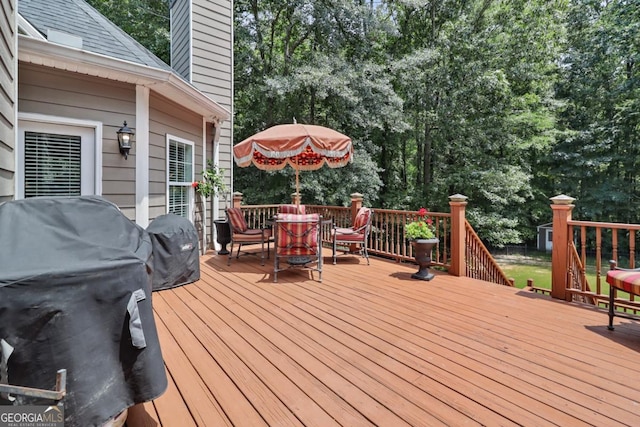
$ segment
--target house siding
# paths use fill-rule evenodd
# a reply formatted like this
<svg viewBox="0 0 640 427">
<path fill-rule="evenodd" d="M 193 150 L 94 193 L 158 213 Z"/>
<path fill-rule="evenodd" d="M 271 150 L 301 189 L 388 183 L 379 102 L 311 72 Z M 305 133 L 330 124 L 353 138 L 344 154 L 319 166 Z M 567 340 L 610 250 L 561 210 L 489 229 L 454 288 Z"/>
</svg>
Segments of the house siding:
<svg viewBox="0 0 640 427">
<path fill-rule="evenodd" d="M 16 3 L 12 0 L 0 0 L 0 29 L 2 37 L 0 37 L 0 158 L 0 203 L 14 198 L 15 185 L 14 180 L 15 170 L 16 110 L 17 86 L 16 65 L 17 61 L 16 54 Z"/>
<path fill-rule="evenodd" d="M 196 114 L 160 95 L 151 93 L 149 106 L 150 110 L 149 161 L 149 216 L 150 220 L 167 213 L 167 162 L 166 158 L 167 146 L 166 138 L 167 134 L 194 142 L 194 179 L 201 179 L 203 167 L 203 150 L 202 143 L 203 137 L 202 116 Z M 194 208 L 194 223 L 202 244 L 203 226 L 202 222 L 203 214 L 203 205 L 196 200 L 196 204 Z"/>
<path fill-rule="evenodd" d="M 125 119 L 135 133 L 136 90 L 134 85 L 110 81 L 92 77 L 68 73 L 34 65 L 21 64 L 19 90 L 20 112 L 39 114 L 103 122 L 102 161 L 102 196 L 118 205 L 128 218 L 135 220 L 136 138 L 127 161 L 119 152 L 116 133 Z M 195 179 L 200 178 L 204 159 L 202 143 L 203 139 L 202 118 L 203 117 L 152 91 L 149 97 L 149 221 L 167 212 L 166 134 L 170 134 L 194 142 L 195 160 Z M 202 206 L 197 206 L 195 216 L 197 229 L 201 229 Z"/>
<path fill-rule="evenodd" d="M 149 176 L 150 220 L 167 212 L 166 191 L 167 193 L 166 135 L 168 134 L 194 142 L 195 162 L 195 179 L 201 178 L 203 160 L 202 139 L 202 117 L 157 94 L 152 93 L 150 97 L 150 142 Z"/>
<path fill-rule="evenodd" d="M 73 73 L 68 73 L 43 67 L 20 63 L 18 92 L 19 96 L 19 112 L 24 113 L 36 113 L 45 115 L 101 122 L 103 131 L 102 148 L 102 196 L 116 204 L 128 218 L 135 220 L 135 141 L 131 152 L 127 161 L 119 152 L 116 133 L 125 120 L 135 132 L 135 86 L 131 84 L 121 83 Z"/>
<path fill-rule="evenodd" d="M 191 46 L 191 3 L 188 1 L 174 1 L 171 7 L 171 64 L 173 69 L 187 81 L 191 80 L 190 56 Z"/>
<path fill-rule="evenodd" d="M 198 89 L 231 112 L 233 118 L 233 5 L 231 1 L 223 0 L 192 0 L 192 38 L 192 82 Z M 228 188 L 233 192 L 232 181 L 232 118 L 221 125 L 218 151 L 220 166 L 224 169 Z M 218 211 L 209 219 L 224 218 L 224 204 L 221 200 Z M 215 147 L 210 147 L 212 154 Z"/>
</svg>

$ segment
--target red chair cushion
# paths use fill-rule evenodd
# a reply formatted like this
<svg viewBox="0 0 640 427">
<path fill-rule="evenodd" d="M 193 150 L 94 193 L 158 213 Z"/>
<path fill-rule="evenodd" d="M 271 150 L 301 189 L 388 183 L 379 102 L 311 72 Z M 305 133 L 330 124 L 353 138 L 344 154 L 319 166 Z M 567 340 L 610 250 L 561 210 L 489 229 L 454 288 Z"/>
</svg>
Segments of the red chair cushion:
<svg viewBox="0 0 640 427">
<path fill-rule="evenodd" d="M 313 214 L 306 215 L 300 214 L 278 214 L 276 223 L 277 243 L 276 250 L 279 255 L 315 255 L 318 250 L 318 236 L 317 229 L 319 226 L 319 214 Z M 290 222 L 277 222 L 279 221 L 292 221 Z"/>
<path fill-rule="evenodd" d="M 250 229 L 243 233 L 233 233 L 233 239 L 235 242 L 252 243 L 258 243 L 262 241 L 262 230 L 258 229 Z M 265 228 L 264 233 L 264 237 L 265 237 L 264 241 L 267 242 L 271 236 L 271 230 Z"/>
<path fill-rule="evenodd" d="M 347 242 L 360 243 L 364 242 L 364 234 L 359 233 L 355 233 L 351 231 L 351 232 L 343 234 L 344 233 L 335 233 L 335 240 L 338 242 Z"/>
<path fill-rule="evenodd" d="M 356 229 L 363 227 L 368 223 L 371 211 L 369 208 L 365 207 L 361 207 L 358 212 L 354 221 L 353 228 Z M 364 233 L 364 229 L 359 232 Z"/>
<path fill-rule="evenodd" d="M 234 232 L 245 232 L 248 228 L 248 227 L 241 209 L 239 208 L 228 208 L 227 213 L 230 223 Z"/>
<path fill-rule="evenodd" d="M 298 206 L 294 204 L 284 204 L 286 205 L 281 205 L 279 208 L 279 213 L 288 214 L 305 214 L 305 205 L 300 205 Z"/>
<path fill-rule="evenodd" d="M 640 295 L 640 271 L 611 270 L 608 270 L 606 280 L 608 284 L 616 288 L 623 290 L 632 294 Z"/>
</svg>

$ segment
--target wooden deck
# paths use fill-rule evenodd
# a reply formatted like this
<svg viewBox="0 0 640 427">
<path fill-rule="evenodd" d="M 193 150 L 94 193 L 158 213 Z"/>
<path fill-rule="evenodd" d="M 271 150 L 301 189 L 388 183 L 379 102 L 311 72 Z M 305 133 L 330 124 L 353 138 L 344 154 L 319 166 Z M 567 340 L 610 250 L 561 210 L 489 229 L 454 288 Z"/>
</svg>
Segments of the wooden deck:
<svg viewBox="0 0 640 427">
<path fill-rule="evenodd" d="M 616 331 L 607 331 L 607 313 L 555 300 L 530 292 L 440 273 L 431 283 L 409 279 L 416 267 L 372 258 L 370 267 L 359 257 L 341 257 L 335 267 L 327 255 L 322 283 L 312 280 L 308 272 L 295 270 L 278 273 L 279 283 L 273 284 L 271 261 L 262 267 L 256 257 L 244 256 L 227 266 L 225 257 L 212 254 L 201 258 L 201 281 L 153 294 L 153 304 L 170 386 L 159 399 L 131 409 L 127 426 L 365 426 L 513 425 L 536 426 L 640 426 L 640 323 L 616 317 Z"/>
</svg>

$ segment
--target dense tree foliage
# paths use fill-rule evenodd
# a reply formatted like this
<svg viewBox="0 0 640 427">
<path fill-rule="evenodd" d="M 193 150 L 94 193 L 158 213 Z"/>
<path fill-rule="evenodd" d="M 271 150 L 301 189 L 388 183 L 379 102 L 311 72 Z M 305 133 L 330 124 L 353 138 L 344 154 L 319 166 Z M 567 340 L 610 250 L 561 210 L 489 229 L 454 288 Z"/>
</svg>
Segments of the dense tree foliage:
<svg viewBox="0 0 640 427">
<path fill-rule="evenodd" d="M 563 60 L 563 76 L 559 83 L 558 96 L 565 103 L 560 116 L 560 129 L 564 130 L 550 161 L 553 188 L 562 189 L 580 201 L 577 217 L 597 220 L 640 223 L 639 201 L 640 155 L 640 1 L 615 1 L 573 0 L 567 19 L 568 43 Z"/>
<path fill-rule="evenodd" d="M 155 54 L 166 63 L 170 65 L 170 29 L 169 2 L 165 0 L 85 0 L 90 4 L 144 46 Z"/>
<path fill-rule="evenodd" d="M 342 197 L 345 204 L 351 191 L 364 193 L 370 205 L 393 208 L 448 210 L 448 196 L 459 192 L 470 198 L 469 217 L 488 243 L 503 244 L 531 238 L 538 223 L 549 209 L 545 193 L 533 185 L 539 175 L 547 175 L 538 158 L 550 152 L 555 142 L 555 113 L 554 92 L 563 37 L 564 2 L 514 0 L 509 2 L 440 0 L 378 2 L 324 1 L 270 2 L 245 0 L 236 2 L 236 136 L 240 139 L 272 124 L 290 121 L 294 115 L 298 120 L 330 126 L 349 134 L 360 150 L 356 158 L 377 165 L 351 177 L 354 168 L 326 172 L 322 187 L 309 185 L 310 180 L 303 180 L 303 200 L 313 202 L 327 200 L 324 195 L 351 185 Z M 236 187 L 259 203 L 287 197 L 281 181 L 274 185 L 265 178 L 255 191 L 255 170 L 236 170 Z"/>
<path fill-rule="evenodd" d="M 640 194 L 638 166 L 640 159 L 640 93 L 638 63 L 640 59 L 640 0 L 333 0 L 239 0 L 234 2 L 235 143 L 269 126 L 294 121 L 330 126 L 352 137 L 356 148 L 354 163 L 344 168 L 300 174 L 303 202 L 345 205 L 354 191 L 365 194 L 365 203 L 375 207 L 448 211 L 448 195 L 459 193 L 469 196 L 468 217 L 483 239 L 494 246 L 533 240 L 536 225 L 550 221 L 549 197 L 562 193 L 578 198 L 579 219 L 640 222 L 637 204 Z M 132 5 L 162 15 L 167 2 L 159 0 L 94 1 L 115 22 L 129 26 L 137 39 L 163 57 L 161 40 L 168 28 L 163 18 L 142 23 Z M 235 170 L 235 189 L 243 192 L 248 203 L 272 203 L 288 201 L 294 189 L 294 171 L 262 172 L 252 167 Z"/>
</svg>

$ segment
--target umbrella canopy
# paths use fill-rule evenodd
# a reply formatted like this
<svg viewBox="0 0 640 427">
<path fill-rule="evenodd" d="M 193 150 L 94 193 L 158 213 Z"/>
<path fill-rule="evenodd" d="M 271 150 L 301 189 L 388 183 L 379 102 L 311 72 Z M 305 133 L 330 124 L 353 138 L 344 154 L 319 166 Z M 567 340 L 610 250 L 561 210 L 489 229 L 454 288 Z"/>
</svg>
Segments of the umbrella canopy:
<svg viewBox="0 0 640 427">
<path fill-rule="evenodd" d="M 317 170 L 325 164 L 332 168 L 341 167 L 352 161 L 353 153 L 352 141 L 349 137 L 334 130 L 322 126 L 301 124 L 285 124 L 274 126 L 258 133 L 248 138 L 234 146 L 234 160 L 239 167 L 246 167 L 253 163 L 258 168 L 264 170 L 281 170 L 288 164 L 296 170 L 296 191 L 299 195 L 298 170 Z"/>
</svg>

